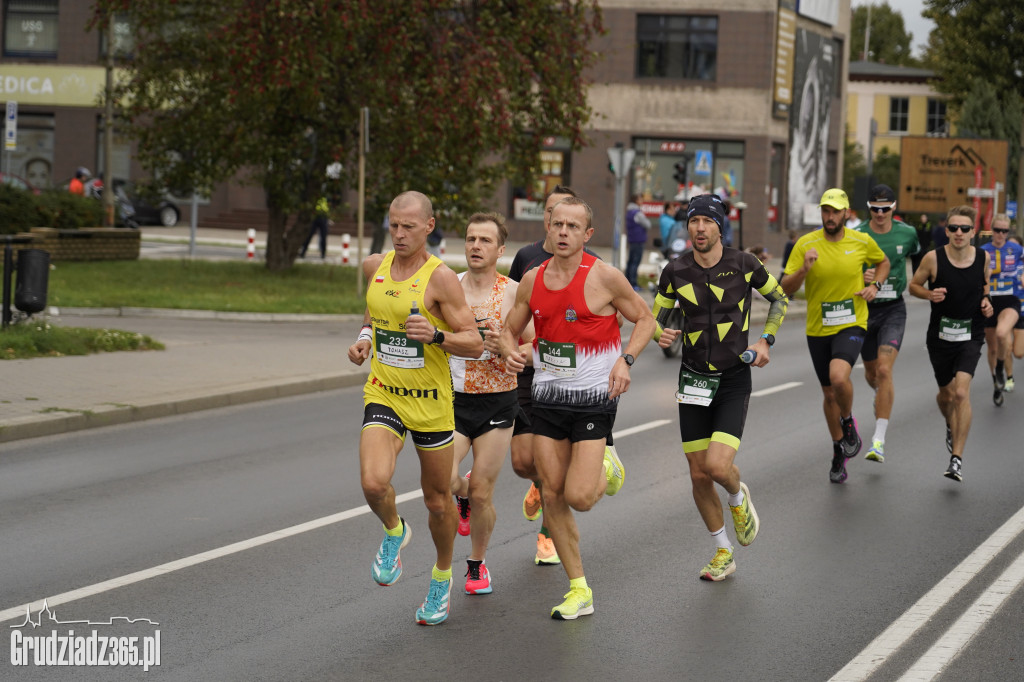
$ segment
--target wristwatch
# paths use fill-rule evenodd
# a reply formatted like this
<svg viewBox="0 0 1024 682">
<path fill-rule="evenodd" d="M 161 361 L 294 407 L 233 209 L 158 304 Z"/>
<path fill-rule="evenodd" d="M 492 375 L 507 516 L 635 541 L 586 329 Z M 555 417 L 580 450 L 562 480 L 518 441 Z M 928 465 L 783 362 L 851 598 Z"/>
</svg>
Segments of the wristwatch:
<svg viewBox="0 0 1024 682">
<path fill-rule="evenodd" d="M 627 366 L 632 367 L 635 361 L 634 355 L 624 353 L 620 356 L 626 361 Z"/>
<path fill-rule="evenodd" d="M 761 335 L 761 338 L 765 339 L 770 347 L 773 347 L 775 342 L 775 336 L 769 333 L 765 333 Z"/>
<path fill-rule="evenodd" d="M 882 284 L 878 281 L 874 281 L 870 284 L 872 284 L 877 288 L 875 289 L 880 290 L 882 288 Z"/>
<path fill-rule="evenodd" d="M 445 334 L 441 331 L 435 327 L 435 331 L 433 336 L 430 342 L 431 345 L 437 345 L 442 344 L 445 340 Z"/>
</svg>

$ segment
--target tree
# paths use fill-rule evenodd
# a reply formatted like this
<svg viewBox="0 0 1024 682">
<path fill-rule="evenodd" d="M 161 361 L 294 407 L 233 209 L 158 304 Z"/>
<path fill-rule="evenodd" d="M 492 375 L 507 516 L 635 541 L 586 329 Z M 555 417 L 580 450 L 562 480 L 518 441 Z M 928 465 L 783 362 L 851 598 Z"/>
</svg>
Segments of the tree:
<svg viewBox="0 0 1024 682">
<path fill-rule="evenodd" d="M 864 154 L 863 147 L 847 134 L 844 138 L 843 172 L 840 184 L 849 197 L 854 197 L 856 178 L 866 175 L 866 160 Z"/>
<path fill-rule="evenodd" d="M 883 146 L 877 153 L 872 168 L 872 174 L 875 184 L 884 184 L 897 189 L 900 187 L 900 174 L 901 158 L 899 153 L 891 151 L 887 146 Z"/>
<path fill-rule="evenodd" d="M 1007 140 L 1012 151 L 1019 148 L 1024 106 L 1020 100 L 1024 88 L 1024 6 L 1017 0 L 926 0 L 925 16 L 935 21 L 936 27 L 931 34 L 925 57 L 925 65 L 936 72 L 935 88 L 950 96 L 950 115 L 964 135 Z M 1007 186 L 1011 193 L 1016 191 L 1017 166 L 1011 161 Z"/>
<path fill-rule="evenodd" d="M 903 66 L 917 66 L 919 62 L 912 56 L 911 49 L 913 34 L 907 33 L 902 14 L 889 6 L 888 1 L 879 3 L 871 2 L 869 48 L 868 53 L 864 52 L 865 31 L 868 15 L 868 5 L 861 5 L 852 9 L 851 33 L 849 41 L 850 61 L 863 60 Z"/>
<path fill-rule="evenodd" d="M 583 73 L 598 57 L 587 45 L 603 28 L 596 0 L 505 0 L 225 0 L 95 0 L 95 24 L 100 26 L 108 11 L 124 14 L 136 31 L 135 47 L 116 95 L 122 126 L 137 140 L 141 162 L 167 186 L 208 188 L 239 175 L 264 189 L 269 213 L 267 267 L 274 270 L 290 267 L 304 238 L 317 200 L 325 191 L 325 167 L 338 161 L 343 169 L 331 192 L 353 184 L 357 164 L 359 108 L 370 108 L 372 151 L 367 157 L 367 196 L 379 206 L 404 189 L 418 189 L 432 198 L 438 213 L 454 221 L 478 209 L 501 178 L 525 183 L 534 173 L 543 136 L 563 136 L 579 149 L 590 115 Z"/>
</svg>

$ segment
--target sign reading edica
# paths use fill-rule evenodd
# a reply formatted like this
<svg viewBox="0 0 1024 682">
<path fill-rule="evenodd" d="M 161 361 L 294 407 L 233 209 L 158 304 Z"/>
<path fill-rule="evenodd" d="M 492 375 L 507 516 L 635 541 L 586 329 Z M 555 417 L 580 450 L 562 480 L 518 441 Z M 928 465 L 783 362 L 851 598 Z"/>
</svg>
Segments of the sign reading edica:
<svg viewBox="0 0 1024 682">
<path fill-rule="evenodd" d="M 900 191 L 898 192 L 899 208 L 903 213 L 946 213 L 951 206 L 973 203 L 968 193 L 969 188 L 993 188 L 996 182 L 1005 184 L 1008 160 L 1008 143 L 1004 140 L 925 137 L 904 137 L 901 141 Z"/>
</svg>

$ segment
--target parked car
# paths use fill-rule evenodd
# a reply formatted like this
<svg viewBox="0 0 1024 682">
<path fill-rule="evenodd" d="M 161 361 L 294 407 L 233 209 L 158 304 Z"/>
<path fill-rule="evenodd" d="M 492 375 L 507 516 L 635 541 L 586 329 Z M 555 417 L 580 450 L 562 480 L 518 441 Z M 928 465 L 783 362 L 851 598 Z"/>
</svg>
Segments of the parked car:
<svg viewBox="0 0 1024 682">
<path fill-rule="evenodd" d="M 36 195 L 40 194 L 40 189 L 34 186 L 25 179 L 19 176 L 0 172 L 0 183 L 12 186 L 22 190 L 30 192 Z"/>
<path fill-rule="evenodd" d="M 176 225 L 180 218 L 180 211 L 176 204 L 164 198 L 152 199 L 148 196 L 137 192 L 134 183 L 114 178 L 115 195 L 118 202 L 122 204 L 121 214 L 130 215 L 131 219 L 137 224 L 172 226 Z M 129 206 L 123 205 L 126 200 Z"/>
</svg>

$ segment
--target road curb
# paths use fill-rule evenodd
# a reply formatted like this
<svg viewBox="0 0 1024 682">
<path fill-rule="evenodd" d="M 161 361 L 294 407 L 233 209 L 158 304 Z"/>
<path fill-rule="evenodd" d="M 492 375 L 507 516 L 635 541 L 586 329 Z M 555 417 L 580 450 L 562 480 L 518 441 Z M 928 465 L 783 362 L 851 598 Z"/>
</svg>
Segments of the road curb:
<svg viewBox="0 0 1024 682">
<path fill-rule="evenodd" d="M 63 314 L 84 317 L 139 317 L 200 320 L 213 320 L 259 322 L 326 322 L 330 321 L 345 322 L 362 321 L 363 314 L 304 314 L 236 312 L 187 309 L 177 309 L 126 307 L 98 308 L 59 307 L 52 306 L 46 311 L 49 315 L 59 317 Z"/>
<path fill-rule="evenodd" d="M 0 443 L 68 433 L 88 429 L 130 423 L 200 411 L 338 389 L 359 385 L 365 382 L 368 372 L 351 372 L 291 382 L 277 383 L 220 392 L 205 393 L 167 401 L 159 401 L 138 405 L 111 405 L 89 410 L 64 410 L 15 419 L 0 427 Z"/>
</svg>

